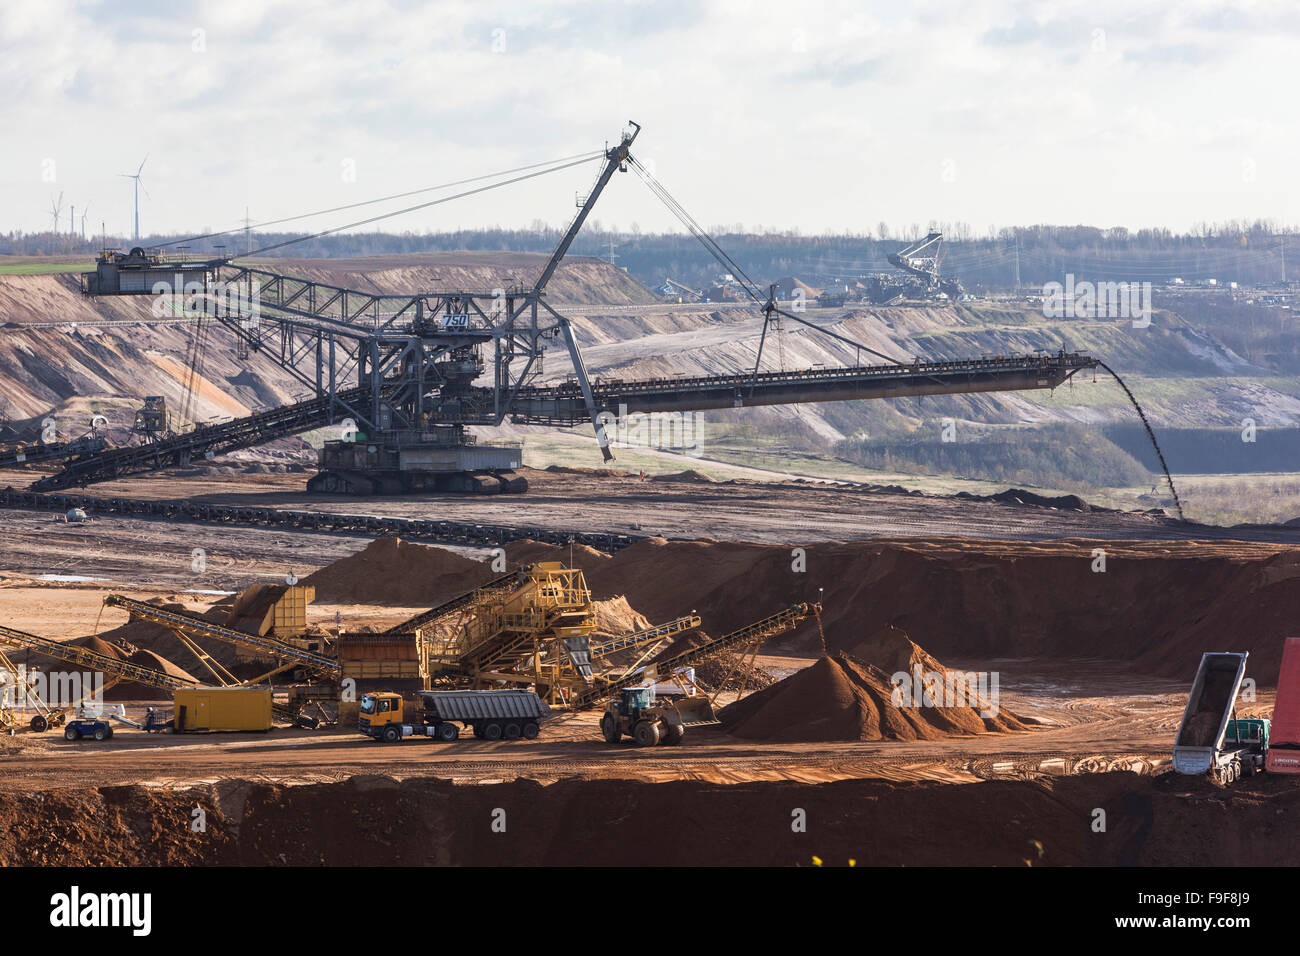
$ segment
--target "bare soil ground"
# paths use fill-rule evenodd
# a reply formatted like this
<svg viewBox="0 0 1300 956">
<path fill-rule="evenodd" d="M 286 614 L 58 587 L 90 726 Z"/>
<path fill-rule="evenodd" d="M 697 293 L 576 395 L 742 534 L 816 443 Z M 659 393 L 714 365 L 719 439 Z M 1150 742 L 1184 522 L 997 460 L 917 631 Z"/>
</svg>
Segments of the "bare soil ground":
<svg viewBox="0 0 1300 956">
<path fill-rule="evenodd" d="M 1287 816 L 1300 806 L 1300 791 L 1273 778 L 1258 778 L 1230 793 L 1184 778 L 1108 773 L 1032 782 L 989 782 L 962 785 L 858 780 L 813 784 L 789 781 L 709 783 L 693 780 L 654 784 L 569 779 L 546 786 L 525 780 L 467 787 L 439 779 L 360 775 L 342 783 L 290 787 L 262 780 L 217 781 L 180 792 L 140 786 L 67 789 L 41 794 L 0 791 L 0 862 L 9 865 L 595 865 L 617 867 L 656 865 L 912 866 L 1203 865 L 1233 861 L 1251 865 L 1290 865 Z M 1099 808 L 1107 815 L 1104 832 L 1091 827 Z M 203 812 L 203 832 L 191 828 L 197 810 Z M 805 831 L 791 827 L 797 813 L 806 819 Z"/>
<path fill-rule="evenodd" d="M 95 484 L 86 493 L 99 496 L 163 500 L 183 498 L 231 505 L 424 518 L 587 531 L 607 531 L 678 538 L 780 543 L 853 540 L 872 537 L 952 537 L 1034 541 L 1065 539 L 1247 541 L 1300 544 L 1300 526 L 1226 528 L 1179 522 L 1159 514 L 1135 512 L 1075 511 L 804 481 L 737 481 L 700 483 L 524 469 L 530 488 L 526 494 L 498 496 L 421 495 L 366 498 L 307 494 L 303 474 L 178 477 L 167 473 Z M 9 470 L 13 487 L 25 487 L 41 472 L 35 470 Z"/>
<path fill-rule="evenodd" d="M 722 626 L 789 601 L 773 589 L 770 564 L 788 566 L 790 545 L 809 542 L 810 560 L 826 562 L 846 615 L 826 617 L 830 646 L 850 646 L 853 615 L 888 614 L 889 599 L 929 614 L 928 605 L 962 616 L 977 598 L 1019 628 L 990 616 L 985 632 L 1006 632 L 1007 642 L 963 641 L 961 629 L 936 612 L 935 635 L 908 632 L 951 667 L 1000 673 L 1002 705 L 1031 729 L 923 740 L 790 743 L 740 740 L 717 729 L 696 730 L 677 748 L 608 747 L 600 738 L 596 712 L 557 715 L 536 741 L 377 744 L 344 727 L 313 731 L 279 728 L 266 735 L 152 736 L 122 726 L 110 742 L 67 742 L 57 732 L 0 737 L 0 862 L 8 863 L 431 862 L 598 862 L 618 843 L 636 843 L 633 862 L 806 863 L 814 856 L 871 863 L 1132 864 L 1281 862 L 1278 840 L 1245 839 L 1244 833 L 1271 832 L 1299 798 L 1292 779 L 1256 778 L 1225 789 L 1165 773 L 1192 669 L 1132 659 L 1100 658 L 1109 623 L 1042 613 L 1043 595 L 1023 589 L 1029 579 L 1070 599 L 1065 560 L 1087 562 L 1091 541 L 1105 541 L 1115 568 L 1143 569 L 1142 578 L 1096 576 L 1116 587 L 1113 614 L 1130 600 L 1158 611 L 1162 597 L 1197 606 L 1175 594 L 1150 594 L 1161 568 L 1183 590 L 1248 594 L 1247 584 L 1285 588 L 1295 553 L 1283 528 L 1197 540 L 1196 531 L 1154 516 L 1066 511 L 808 485 L 695 485 L 542 472 L 531 475 L 535 491 L 517 498 L 319 499 L 300 491 L 301 476 L 131 480 L 96 489 L 97 494 L 179 498 L 598 529 L 668 530 L 769 544 L 645 543 L 623 560 L 582 553 L 597 599 L 622 594 L 653 621 L 693 604 Z M 367 545 L 355 536 L 112 518 L 72 527 L 43 515 L 8 511 L 0 562 L 0 621 L 59 639 L 101 633 L 125 622 L 125 614 L 98 609 L 104 593 L 119 589 L 203 608 L 230 591 L 292 572 L 302 577 Z M 312 606 L 314 623 L 391 624 L 423 608 L 377 602 Z M 518 816 L 517 837 L 493 846 L 450 825 L 498 807 Z M 768 647 L 758 663 L 780 678 L 798 671 L 817 658 L 807 635 Z M 788 842 L 790 806 L 806 808 L 819 823 L 815 841 Z M 643 582 L 655 548 L 682 549 L 661 581 Z M 1090 812 L 1099 805 L 1112 814 L 1111 838 L 1090 841 Z M 195 839 L 185 825 L 196 804 L 211 812 L 209 835 Z M 774 826 L 771 841 L 741 840 L 735 820 Z M 1243 714 L 1270 714 L 1273 696 L 1265 689 Z M 729 574 L 756 590 L 724 597 Z M 205 551 L 206 571 L 193 569 L 195 547 Z M 883 840 L 878 831 L 891 819 L 899 830 Z M 414 836 L 405 830 L 412 814 L 423 821 Z M 961 585 L 926 577 L 942 569 Z M 127 704 L 130 717 L 143 714 L 144 701 Z"/>
</svg>

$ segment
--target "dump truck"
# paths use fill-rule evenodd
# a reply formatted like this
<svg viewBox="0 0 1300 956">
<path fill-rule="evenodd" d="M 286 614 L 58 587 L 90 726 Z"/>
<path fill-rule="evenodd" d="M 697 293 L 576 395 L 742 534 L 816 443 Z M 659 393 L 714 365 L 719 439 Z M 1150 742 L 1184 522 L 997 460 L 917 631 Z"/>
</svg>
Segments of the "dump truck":
<svg viewBox="0 0 1300 956">
<path fill-rule="evenodd" d="M 1234 774 L 1234 780 L 1240 777 L 1249 777 L 1266 771 L 1266 761 L 1270 748 L 1271 720 L 1263 718 L 1235 718 L 1230 720 L 1226 729 L 1223 747 L 1225 751 L 1236 751 L 1238 755 L 1238 767 Z"/>
<path fill-rule="evenodd" d="M 1300 638 L 1287 638 L 1284 643 L 1282 658 L 1278 676 L 1275 703 L 1271 724 L 1272 738 L 1269 744 L 1266 759 L 1266 768 L 1269 772 L 1292 774 L 1300 773 Z"/>
<path fill-rule="evenodd" d="M 361 697 L 358 732 L 380 741 L 394 743 L 408 737 L 426 737 L 448 742 L 458 740 L 462 727 L 471 729 L 476 738 L 490 740 L 534 739 L 539 735 L 541 722 L 550 715 L 550 708 L 534 692 L 522 690 L 470 690 L 450 691 L 424 690 L 418 692 L 419 715 L 416 721 L 404 720 L 405 705 L 401 695 L 393 692 L 375 692 Z"/>
<path fill-rule="evenodd" d="M 1207 652 L 1202 657 L 1177 734 L 1173 751 L 1173 769 L 1178 773 L 1190 775 L 1208 774 L 1226 785 L 1264 766 L 1264 754 L 1252 743 L 1243 743 L 1235 730 L 1230 740 L 1228 732 L 1230 724 L 1235 724 L 1235 704 L 1248 657 L 1246 652 Z"/>
<path fill-rule="evenodd" d="M 617 745 L 626 734 L 639 746 L 677 745 L 682 742 L 687 728 L 720 724 L 710 700 L 702 695 L 677 694 L 661 697 L 657 695 L 655 685 L 625 688 L 608 702 L 600 723 L 602 733 L 607 743 Z"/>
</svg>

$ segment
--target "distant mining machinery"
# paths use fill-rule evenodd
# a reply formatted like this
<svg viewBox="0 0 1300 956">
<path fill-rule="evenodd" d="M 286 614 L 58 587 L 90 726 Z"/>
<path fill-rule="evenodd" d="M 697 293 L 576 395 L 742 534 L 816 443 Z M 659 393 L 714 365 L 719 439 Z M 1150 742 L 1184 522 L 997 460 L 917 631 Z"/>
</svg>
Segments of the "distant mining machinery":
<svg viewBox="0 0 1300 956">
<path fill-rule="evenodd" d="M 149 440 L 143 446 L 75 451 L 63 457 L 63 470 L 33 483 L 33 491 L 53 491 L 209 460 L 218 455 L 329 425 L 343 426 L 343 437 L 325 443 L 310 491 L 358 495 L 421 492 L 520 492 L 527 482 L 512 472 L 523 463 L 518 444 L 477 443 L 467 428 L 515 423 L 568 427 L 591 422 L 605 462 L 613 459 L 606 427 L 626 415 L 925 395 L 1054 388 L 1098 362 L 1084 354 L 1031 355 L 942 362 L 903 362 L 777 308 L 630 151 L 640 128 L 633 122 L 614 147 L 447 198 L 451 199 L 603 158 L 603 167 L 565 234 L 531 287 L 396 295 L 351 290 L 220 259 L 201 261 L 171 260 L 142 250 L 105 254 L 82 282 L 87 295 L 153 295 L 172 291 L 232 332 L 241 345 L 270 357 L 310 392 L 292 405 Z M 569 320 L 546 301 L 548 284 L 614 172 L 632 169 L 695 236 L 764 314 L 764 334 L 785 316 L 852 349 L 857 364 L 839 368 L 747 373 L 638 381 L 598 380 L 589 376 Z M 937 284 L 938 234 L 897 254 L 901 267 Z M 539 383 L 543 352 L 557 338 L 572 361 L 573 377 L 556 385 Z M 863 353 L 883 359 L 887 364 L 862 364 Z"/>
<path fill-rule="evenodd" d="M 673 641 L 700 626 L 702 620 L 693 612 L 627 635 L 596 637 L 596 611 L 582 571 L 555 561 L 523 566 L 389 630 L 383 637 L 413 642 L 419 658 L 421 683 L 425 689 L 484 689 L 503 686 L 532 687 L 552 708 L 576 710 L 597 706 L 623 687 L 674 678 L 691 666 L 728 649 L 750 648 L 793 629 L 821 608 L 798 603 L 720 637 L 702 637 L 679 648 Z"/>
<path fill-rule="evenodd" d="M 875 277 L 868 287 L 867 298 L 875 304 L 885 304 L 900 298 L 923 299 L 941 297 L 957 300 L 963 293 L 961 283 L 955 278 L 944 278 L 940 271 L 943 238 L 941 233 L 934 232 L 888 256 L 889 263 L 912 277 L 899 283 L 882 277 Z"/>
<path fill-rule="evenodd" d="M 366 690 L 359 685 L 405 683 L 408 690 L 530 688 L 556 709 L 580 710 L 598 706 L 622 688 L 675 680 L 686 686 L 688 668 L 724 651 L 749 649 L 795 628 L 821 608 L 797 603 L 719 637 L 702 636 L 679 645 L 674 641 L 701 626 L 701 618 L 693 612 L 632 633 L 613 635 L 599 633 L 596 609 L 582 571 L 559 562 L 542 562 L 518 567 L 379 634 L 339 634 L 329 641 L 307 634 L 305 609 L 312 589 L 290 586 L 273 603 L 252 601 L 253 618 L 265 618 L 251 630 L 211 621 L 199 615 L 117 594 L 106 595 L 104 605 L 127 611 L 133 619 L 165 627 L 208 674 L 203 681 L 175 675 L 85 648 L 0 625 L 0 674 L 14 675 L 14 686 L 0 681 L 0 728 L 15 728 L 19 711 L 34 710 L 29 726 L 38 732 L 58 725 L 76 704 L 60 709 L 46 705 L 3 650 L 3 645 L 30 650 L 104 676 L 103 690 L 121 681 L 173 692 L 198 687 L 244 687 L 274 685 L 273 710 L 281 720 L 310 727 L 339 720 L 348 689 Z M 257 676 L 240 679 L 205 648 L 215 642 L 234 647 L 241 661 L 256 665 Z"/>
</svg>

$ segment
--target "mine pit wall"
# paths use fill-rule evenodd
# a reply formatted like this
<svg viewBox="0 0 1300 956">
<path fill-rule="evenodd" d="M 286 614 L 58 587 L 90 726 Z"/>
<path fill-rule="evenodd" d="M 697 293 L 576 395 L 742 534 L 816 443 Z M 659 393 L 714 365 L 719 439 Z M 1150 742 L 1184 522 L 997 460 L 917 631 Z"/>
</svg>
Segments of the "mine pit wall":
<svg viewBox="0 0 1300 956">
<path fill-rule="evenodd" d="M 848 781 L 812 785 L 789 782 L 731 784 L 564 780 L 547 786 L 528 781 L 466 787 L 439 780 L 356 777 L 343 783 L 283 787 L 233 780 L 185 791 L 124 787 L 0 793 L 0 865 L 658 865 L 812 865 L 814 855 L 830 866 L 856 865 L 1285 865 L 1295 863 L 1285 821 L 1300 808 L 1300 789 L 1271 776 L 1227 792 L 1204 781 L 1110 773 L 1039 781 L 991 782 L 961 785 Z M 206 832 L 192 833 L 195 807 L 206 813 Z M 807 831 L 799 834 L 791 826 L 797 809 L 806 813 Z M 1094 831 L 1095 809 L 1105 809 L 1106 832 Z M 503 810 L 505 833 L 494 828 Z"/>
<path fill-rule="evenodd" d="M 1132 661 L 1137 674 L 1191 680 L 1204 650 L 1250 651 L 1248 674 L 1264 687 L 1275 684 L 1284 638 L 1294 635 L 1300 615 L 1300 548 L 1187 542 L 1158 546 L 1096 540 L 1029 543 L 919 541 L 806 544 L 806 574 L 791 573 L 791 550 L 788 546 L 717 542 L 641 541 L 586 573 L 596 599 L 622 594 L 652 621 L 668 617 L 684 606 L 701 608 L 708 632 L 724 633 L 752 620 L 754 607 L 820 599 L 817 588 L 824 585 L 822 623 L 830 650 L 848 650 L 886 625 L 894 625 L 941 660 L 1037 657 L 1106 659 Z M 816 624 L 808 624 L 797 635 L 807 648 L 817 647 Z M 1108 552 L 1105 572 L 1093 571 L 1097 547 Z"/>
</svg>

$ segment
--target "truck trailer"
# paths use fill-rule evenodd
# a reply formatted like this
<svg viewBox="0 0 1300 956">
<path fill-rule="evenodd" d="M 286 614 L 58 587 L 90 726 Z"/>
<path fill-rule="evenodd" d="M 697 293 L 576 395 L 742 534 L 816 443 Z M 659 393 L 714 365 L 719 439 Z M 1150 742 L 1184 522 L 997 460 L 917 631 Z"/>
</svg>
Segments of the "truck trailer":
<svg viewBox="0 0 1300 956">
<path fill-rule="evenodd" d="M 1284 643 L 1282 658 L 1277 682 L 1275 703 L 1272 719 L 1272 732 L 1265 766 L 1269 772 L 1293 774 L 1300 773 L 1300 638 L 1287 638 Z"/>
<path fill-rule="evenodd" d="M 1180 774 L 1198 775 L 1208 774 L 1225 784 L 1230 784 L 1243 775 L 1248 775 L 1264 767 L 1267 731 L 1262 742 L 1258 738 L 1242 740 L 1243 730 L 1235 719 L 1235 703 L 1245 670 L 1248 652 L 1207 652 L 1202 656 L 1173 748 L 1173 769 Z"/>
<path fill-rule="evenodd" d="M 521 690 L 483 690 L 437 691 L 423 690 L 418 692 L 420 711 L 417 722 L 404 721 L 404 700 L 395 692 L 379 692 L 365 695 L 361 698 L 358 731 L 374 739 L 393 743 L 412 736 L 432 738 L 448 742 L 458 740 L 462 727 L 471 729 L 476 738 L 490 740 L 535 739 L 540 731 L 540 722 L 550 715 L 550 708 L 534 692 Z"/>
</svg>

